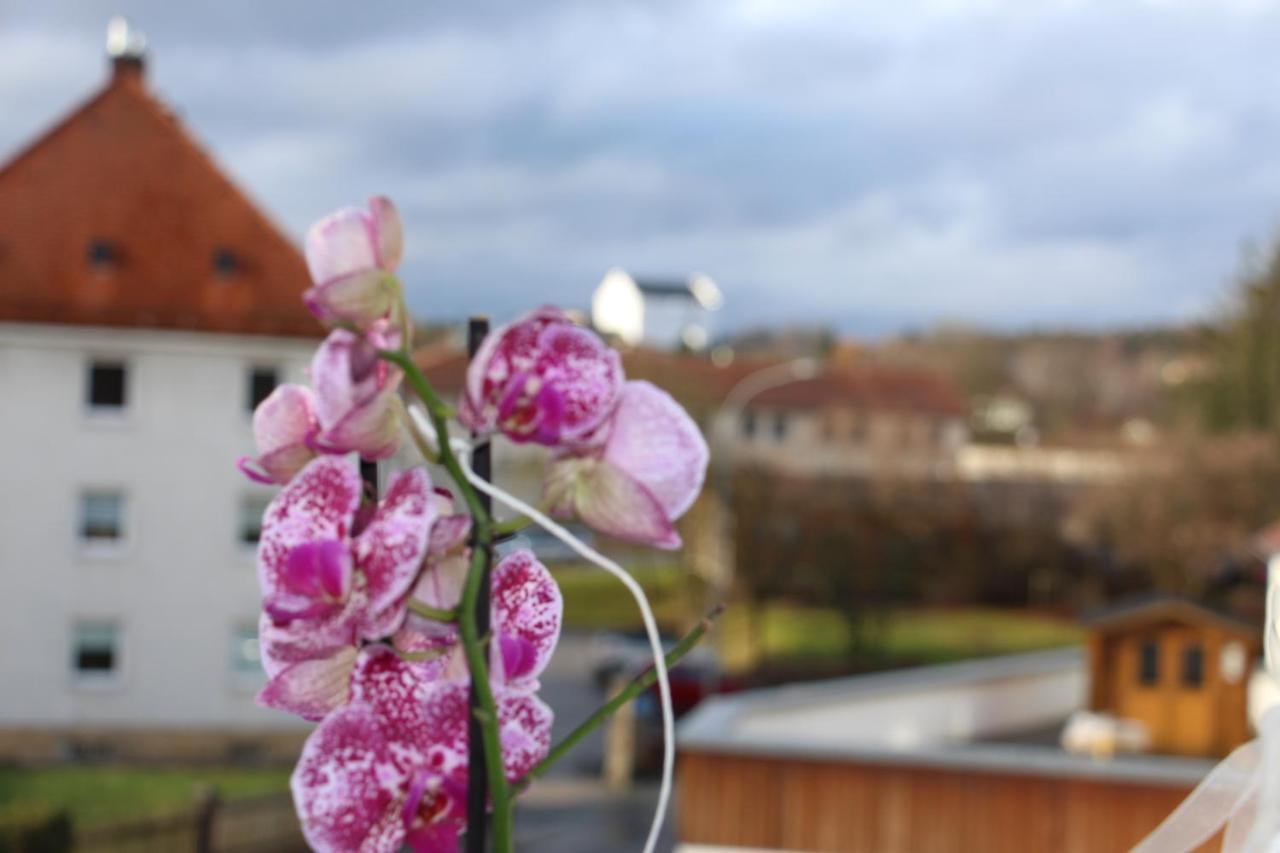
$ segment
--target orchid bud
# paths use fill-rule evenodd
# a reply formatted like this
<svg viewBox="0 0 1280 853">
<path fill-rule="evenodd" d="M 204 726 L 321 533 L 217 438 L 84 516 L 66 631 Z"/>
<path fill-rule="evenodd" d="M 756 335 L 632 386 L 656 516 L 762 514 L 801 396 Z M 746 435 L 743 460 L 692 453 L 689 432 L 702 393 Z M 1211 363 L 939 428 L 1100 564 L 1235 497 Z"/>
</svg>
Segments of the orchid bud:
<svg viewBox="0 0 1280 853">
<path fill-rule="evenodd" d="M 351 207 L 340 209 L 312 226 L 306 238 L 306 260 L 314 285 L 303 295 L 306 305 L 321 321 L 329 325 L 347 323 L 363 330 L 390 316 L 400 301 L 400 284 L 393 274 L 400 261 L 403 250 L 403 231 L 401 221 L 393 204 L 383 196 L 370 199 L 368 211 Z"/>
</svg>

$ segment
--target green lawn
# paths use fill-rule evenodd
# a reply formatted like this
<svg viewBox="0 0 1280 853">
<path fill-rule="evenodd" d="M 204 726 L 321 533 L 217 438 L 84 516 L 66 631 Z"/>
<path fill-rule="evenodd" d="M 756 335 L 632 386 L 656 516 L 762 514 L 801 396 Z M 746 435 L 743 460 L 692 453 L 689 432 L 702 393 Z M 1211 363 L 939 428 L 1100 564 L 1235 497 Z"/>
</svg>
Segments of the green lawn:
<svg viewBox="0 0 1280 853">
<path fill-rule="evenodd" d="M 1083 641 L 1082 628 L 1072 621 L 1024 610 L 973 608 L 946 609 L 923 608 L 900 610 L 888 614 L 881 625 L 872 627 L 865 636 L 858 663 L 880 667 L 936 663 L 1071 645 Z M 742 669 L 763 657 L 770 662 L 831 663 L 847 659 L 848 630 L 835 611 L 778 603 L 766 605 L 759 616 L 754 639 L 746 607 L 729 608 L 716 632 L 722 657 L 729 668 Z"/>
<path fill-rule="evenodd" d="M 550 567 L 559 584 L 565 601 L 564 627 L 571 630 L 627 629 L 640 627 L 641 619 L 633 598 L 620 581 L 599 568 L 592 566 Z M 656 564 L 630 568 L 631 573 L 645 591 L 659 624 L 675 628 L 686 623 L 692 618 L 692 608 L 697 606 L 692 594 L 693 588 L 683 567 L 677 564 Z"/>
<path fill-rule="evenodd" d="M 867 631 L 855 667 L 876 668 L 934 663 L 1071 645 L 1083 641 L 1082 628 L 1070 620 L 1026 610 L 968 607 L 960 608 L 911 608 L 891 612 Z M 778 602 L 764 605 L 752 626 L 746 606 L 731 603 L 712 636 L 725 665 L 734 670 L 748 669 L 761 662 L 824 666 L 848 663 L 848 630 L 836 611 Z M 642 623 L 630 594 L 617 580 L 592 566 L 552 567 L 565 598 L 565 627 L 572 630 L 635 629 Z M 700 614 L 701 603 L 697 585 L 679 564 L 660 564 L 631 570 L 650 598 L 660 624 L 672 631 L 690 625 Z"/>
<path fill-rule="evenodd" d="M 213 786 L 221 797 L 231 798 L 286 791 L 290 769 L 180 769 L 66 766 L 34 769 L 0 768 L 0 811 L 11 804 L 34 803 L 69 809 L 75 827 L 82 828 L 180 811 L 192 806 L 203 786 Z"/>
</svg>

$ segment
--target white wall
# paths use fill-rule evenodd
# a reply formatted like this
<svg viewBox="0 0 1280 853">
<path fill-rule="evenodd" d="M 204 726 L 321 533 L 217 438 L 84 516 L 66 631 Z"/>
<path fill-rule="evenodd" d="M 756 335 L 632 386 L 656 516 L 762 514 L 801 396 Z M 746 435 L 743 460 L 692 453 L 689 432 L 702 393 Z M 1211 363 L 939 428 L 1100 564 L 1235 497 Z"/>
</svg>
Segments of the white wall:
<svg viewBox="0 0 1280 853">
<path fill-rule="evenodd" d="M 273 490 L 250 484 L 233 466 L 238 456 L 252 451 L 246 384 L 251 365 L 278 366 L 282 381 L 303 381 L 314 342 L 254 337 L 0 324 L 0 665 L 0 725 L 161 725 L 280 727 L 299 725 L 291 716 L 255 707 L 253 697 L 261 679 L 236 677 L 231 668 L 233 630 L 238 623 L 255 623 L 259 606 L 252 548 L 238 541 L 241 496 Z M 113 684 L 79 684 L 71 666 L 73 624 L 84 617 L 116 621 L 123 627 L 121 673 Z M 85 487 L 121 488 L 127 495 L 127 540 L 117 554 L 87 554 L 78 541 L 79 497 Z M 122 419 L 89 417 L 84 401 L 88 361 L 93 355 L 127 361 L 129 409 Z"/>
</svg>

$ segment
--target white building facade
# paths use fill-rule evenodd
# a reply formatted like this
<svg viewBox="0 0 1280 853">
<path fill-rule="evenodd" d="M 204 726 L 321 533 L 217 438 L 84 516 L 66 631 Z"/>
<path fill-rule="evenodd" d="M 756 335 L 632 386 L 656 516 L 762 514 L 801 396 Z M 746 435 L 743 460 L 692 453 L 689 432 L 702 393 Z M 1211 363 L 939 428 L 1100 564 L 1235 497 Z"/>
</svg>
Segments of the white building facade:
<svg viewBox="0 0 1280 853">
<path fill-rule="evenodd" d="M 591 316 L 593 326 L 603 334 L 615 336 L 623 343 L 630 346 L 644 344 L 655 348 L 701 350 L 709 344 L 713 335 L 712 315 L 722 304 L 722 295 L 714 280 L 702 273 L 680 280 L 659 280 L 635 278 L 622 269 L 615 268 L 608 271 L 593 293 Z"/>
<path fill-rule="evenodd" d="M 250 402 L 268 378 L 302 380 L 312 347 L 302 340 L 0 323 L 0 388 L 8 415 L 0 420 L 5 485 L 0 536 L 0 747 L 10 754 L 74 755 L 81 751 L 164 756 L 168 748 L 203 755 L 236 748 L 238 735 L 299 728 L 292 717 L 257 707 L 253 697 L 264 681 L 257 657 L 256 624 L 260 606 L 253 553 L 261 512 L 274 490 L 249 483 L 232 463 L 251 450 Z"/>
</svg>

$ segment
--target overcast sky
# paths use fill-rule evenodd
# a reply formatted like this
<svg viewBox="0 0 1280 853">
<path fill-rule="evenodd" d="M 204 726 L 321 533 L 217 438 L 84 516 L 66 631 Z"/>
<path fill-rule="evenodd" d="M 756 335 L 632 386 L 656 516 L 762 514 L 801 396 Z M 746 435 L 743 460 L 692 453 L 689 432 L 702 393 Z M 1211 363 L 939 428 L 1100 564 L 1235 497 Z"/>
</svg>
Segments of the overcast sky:
<svg viewBox="0 0 1280 853">
<path fill-rule="evenodd" d="M 443 320 L 481 309 L 501 318 L 543 301 L 583 307 L 604 270 L 613 265 L 652 275 L 711 274 L 726 293 L 723 328 L 774 322 L 827 323 L 851 332 L 876 333 L 949 321 L 1011 328 L 1111 326 L 1190 319 L 1214 309 L 1241 263 L 1242 245 L 1268 243 L 1280 222 L 1280 8 L 1268 1 L 945 2 L 780 0 L 615 2 L 608 0 L 443 3 L 228 0 L 205 4 L 149 0 L 0 0 L 0 158 L 4 158 L 102 83 L 105 21 L 121 10 L 149 37 L 152 85 L 242 185 L 295 237 L 324 212 L 381 191 L 399 203 L 410 230 L 405 274 L 416 311 Z"/>
</svg>

